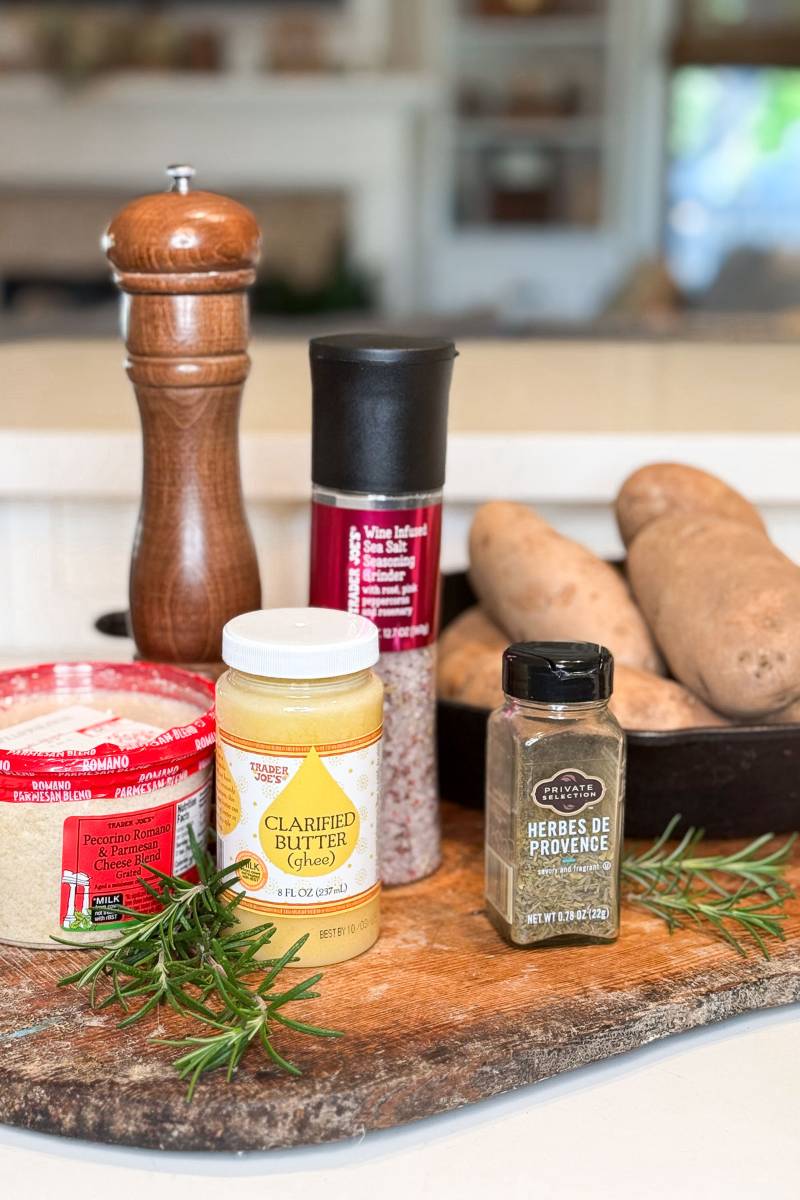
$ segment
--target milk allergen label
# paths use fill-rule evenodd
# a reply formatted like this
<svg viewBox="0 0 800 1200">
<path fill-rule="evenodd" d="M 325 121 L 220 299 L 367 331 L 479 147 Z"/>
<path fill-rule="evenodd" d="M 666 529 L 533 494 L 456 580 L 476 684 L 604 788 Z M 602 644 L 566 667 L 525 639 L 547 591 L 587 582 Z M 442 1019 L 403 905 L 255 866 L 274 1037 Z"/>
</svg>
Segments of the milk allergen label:
<svg viewBox="0 0 800 1200">
<path fill-rule="evenodd" d="M 351 909 L 369 901 L 379 890 L 377 843 L 381 728 L 357 740 L 324 745 L 293 746 L 253 742 L 218 729 L 217 756 L 217 814 L 219 867 L 241 863 L 234 890 L 246 893 L 240 907 L 256 912 L 285 916 L 321 916 Z"/>
</svg>

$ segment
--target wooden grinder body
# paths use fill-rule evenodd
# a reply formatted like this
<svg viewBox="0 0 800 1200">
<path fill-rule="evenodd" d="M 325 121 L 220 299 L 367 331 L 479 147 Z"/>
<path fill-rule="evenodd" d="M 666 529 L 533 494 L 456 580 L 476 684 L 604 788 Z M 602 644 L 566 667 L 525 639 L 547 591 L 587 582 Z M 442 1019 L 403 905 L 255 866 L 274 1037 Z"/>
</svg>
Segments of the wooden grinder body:
<svg viewBox="0 0 800 1200">
<path fill-rule="evenodd" d="M 104 243 L 123 294 L 123 331 L 128 352 L 126 370 L 134 386 L 143 430 L 143 490 L 130 573 L 130 621 L 138 652 L 145 658 L 194 665 L 219 663 L 222 625 L 234 615 L 260 607 L 261 595 L 257 559 L 244 508 L 239 465 L 238 430 L 242 390 L 249 369 L 247 285 L 253 282 L 260 244 L 257 224 L 248 210 L 225 197 L 187 189 L 182 175 L 178 189 L 133 201 L 111 222 Z"/>
</svg>

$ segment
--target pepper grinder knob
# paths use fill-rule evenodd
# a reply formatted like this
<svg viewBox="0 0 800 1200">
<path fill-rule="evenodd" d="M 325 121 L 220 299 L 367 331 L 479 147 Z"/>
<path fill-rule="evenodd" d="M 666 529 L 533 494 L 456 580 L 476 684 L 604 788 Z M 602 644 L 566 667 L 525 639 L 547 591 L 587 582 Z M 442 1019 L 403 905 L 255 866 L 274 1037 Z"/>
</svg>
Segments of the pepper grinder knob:
<svg viewBox="0 0 800 1200">
<path fill-rule="evenodd" d="M 194 168 L 181 164 L 168 167 L 169 190 L 135 199 L 113 218 L 102 240 L 116 282 L 123 293 L 122 326 L 128 354 L 125 366 L 135 390 L 141 418 L 144 447 L 142 500 L 131 562 L 130 589 L 131 626 L 139 654 L 146 658 L 193 665 L 219 662 L 222 625 L 234 615 L 261 607 L 261 590 L 255 550 L 245 514 L 240 477 L 238 431 L 242 389 L 249 370 L 247 289 L 254 281 L 261 239 L 253 213 L 231 198 L 191 188 Z"/>
<path fill-rule="evenodd" d="M 185 194 L 189 191 L 191 182 L 195 175 L 195 170 L 191 165 L 185 164 L 172 164 L 166 168 L 166 174 L 171 178 L 171 184 L 168 190 L 175 191 Z"/>
</svg>

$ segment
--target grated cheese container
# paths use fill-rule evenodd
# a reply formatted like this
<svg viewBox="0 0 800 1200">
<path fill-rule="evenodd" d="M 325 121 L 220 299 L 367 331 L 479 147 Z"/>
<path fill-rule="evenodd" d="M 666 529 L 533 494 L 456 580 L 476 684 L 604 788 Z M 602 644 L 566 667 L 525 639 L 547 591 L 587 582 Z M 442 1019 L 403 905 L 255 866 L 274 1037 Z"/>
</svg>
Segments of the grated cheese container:
<svg viewBox="0 0 800 1200">
<path fill-rule="evenodd" d="M 190 833 L 203 843 L 209 824 L 215 727 L 213 684 L 200 676 L 171 666 L 143 663 L 60 663 L 0 672 L 0 942 L 55 949 L 54 936 L 92 943 L 109 939 L 126 921 L 121 906 L 149 912 L 157 907 L 141 881 L 147 866 L 186 878 L 196 878 Z"/>
</svg>

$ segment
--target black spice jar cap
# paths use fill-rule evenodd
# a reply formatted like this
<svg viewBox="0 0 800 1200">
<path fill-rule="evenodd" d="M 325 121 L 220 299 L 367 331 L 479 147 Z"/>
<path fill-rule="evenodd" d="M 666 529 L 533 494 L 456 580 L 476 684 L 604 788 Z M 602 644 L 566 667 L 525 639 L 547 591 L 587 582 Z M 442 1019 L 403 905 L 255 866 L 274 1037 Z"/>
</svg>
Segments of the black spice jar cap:
<svg viewBox="0 0 800 1200">
<path fill-rule="evenodd" d="M 607 648 L 596 643 L 544 641 L 517 643 L 510 646 L 503 653 L 503 691 L 516 699 L 553 704 L 582 703 L 609 699 L 613 689 L 613 657 Z"/>
<path fill-rule="evenodd" d="M 457 353 L 451 340 L 436 338 L 357 333 L 316 337 L 310 343 L 312 386 L 312 482 L 339 491 L 388 495 L 439 490 L 445 479 L 448 401 L 453 362 Z"/>
</svg>

